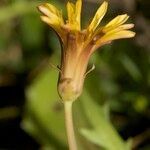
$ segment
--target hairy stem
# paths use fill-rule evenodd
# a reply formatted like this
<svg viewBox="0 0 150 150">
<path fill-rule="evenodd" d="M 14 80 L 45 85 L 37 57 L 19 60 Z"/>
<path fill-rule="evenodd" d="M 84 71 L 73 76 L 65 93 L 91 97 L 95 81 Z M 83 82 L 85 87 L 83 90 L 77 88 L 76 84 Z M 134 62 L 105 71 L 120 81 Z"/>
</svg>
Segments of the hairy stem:
<svg viewBox="0 0 150 150">
<path fill-rule="evenodd" d="M 67 134 L 68 142 L 69 146 L 69 150 L 77 150 L 76 139 L 75 138 L 74 129 L 72 115 L 72 103 L 74 102 L 70 101 L 66 101 L 64 102 L 65 112 L 65 119 Z"/>
</svg>

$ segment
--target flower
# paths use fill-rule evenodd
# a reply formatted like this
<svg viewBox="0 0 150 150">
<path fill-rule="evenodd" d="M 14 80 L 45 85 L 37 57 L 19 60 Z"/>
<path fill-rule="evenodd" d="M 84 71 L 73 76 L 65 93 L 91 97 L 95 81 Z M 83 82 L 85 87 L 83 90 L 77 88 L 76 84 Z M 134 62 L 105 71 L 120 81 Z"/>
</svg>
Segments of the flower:
<svg viewBox="0 0 150 150">
<path fill-rule="evenodd" d="M 135 36 L 135 32 L 128 30 L 134 27 L 134 24 L 123 24 L 128 20 L 129 16 L 127 14 L 119 15 L 109 22 L 104 26 L 98 27 L 101 21 L 106 13 L 108 5 L 108 2 L 104 1 L 97 11 L 94 17 L 89 25 L 86 29 L 81 30 L 81 14 L 82 0 L 76 0 L 76 4 L 69 2 L 67 4 L 67 9 L 68 17 L 67 21 L 64 21 L 61 11 L 51 4 L 47 3 L 41 4 L 43 5 L 38 6 L 39 11 L 43 14 L 41 17 L 42 21 L 43 21 L 53 28 L 58 35 L 61 42 L 62 49 L 62 53 L 60 71 L 60 76 L 58 82 L 58 91 L 61 98 L 65 101 L 72 101 L 78 98 L 82 92 L 84 80 L 87 73 L 87 67 L 91 54 L 97 49 L 103 45 L 109 43 L 113 40 L 125 38 L 130 38 Z"/>
</svg>

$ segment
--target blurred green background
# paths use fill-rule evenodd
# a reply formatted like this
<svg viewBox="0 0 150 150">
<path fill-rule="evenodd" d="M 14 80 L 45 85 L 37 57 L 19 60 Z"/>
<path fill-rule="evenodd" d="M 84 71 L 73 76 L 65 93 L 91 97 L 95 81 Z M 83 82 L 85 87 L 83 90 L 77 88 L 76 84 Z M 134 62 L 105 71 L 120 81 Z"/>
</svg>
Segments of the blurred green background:
<svg viewBox="0 0 150 150">
<path fill-rule="evenodd" d="M 65 5 L 67 1 L 63 0 L 36 1 L 34 0 L 0 0 L 0 149 L 14 150 L 66 150 L 67 146 L 64 122 L 63 105 L 57 93 L 57 85 L 58 71 L 51 67 L 50 62 L 56 66 L 60 64 L 60 47 L 58 39 L 54 32 L 45 24 L 40 19 L 40 14 L 35 7 L 44 2 L 49 2 L 62 9 L 64 14 L 66 14 Z M 73 108 L 74 112 L 74 119 L 76 132 L 79 146 L 81 150 L 93 150 L 106 149 L 113 146 L 115 142 L 113 137 L 124 143 L 121 139 L 128 140 L 127 145 L 136 150 L 149 150 L 150 146 L 149 142 L 150 138 L 150 108 L 150 36 L 150 0 L 110 0 L 107 14 L 104 18 L 102 24 L 107 22 L 119 14 L 127 13 L 131 16 L 129 22 L 135 23 L 136 38 L 120 40 L 114 42 L 99 49 L 92 57 L 90 61 L 89 68 L 93 63 L 97 67 L 93 72 L 89 74 L 85 81 L 83 93 L 80 99 L 76 101 Z M 84 0 L 82 12 L 82 22 L 83 28 L 87 26 L 88 22 L 93 16 L 96 10 L 102 1 L 98 0 Z M 116 131 L 120 134 L 121 138 L 118 135 Z M 109 148 L 111 149 L 118 150 L 115 148 Z"/>
</svg>

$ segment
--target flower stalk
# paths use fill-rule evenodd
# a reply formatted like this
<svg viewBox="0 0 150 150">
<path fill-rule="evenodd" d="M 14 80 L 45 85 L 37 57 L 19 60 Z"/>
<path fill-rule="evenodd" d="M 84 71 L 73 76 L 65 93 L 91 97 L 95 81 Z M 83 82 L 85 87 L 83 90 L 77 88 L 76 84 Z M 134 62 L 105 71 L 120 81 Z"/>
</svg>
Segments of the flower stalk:
<svg viewBox="0 0 150 150">
<path fill-rule="evenodd" d="M 74 102 L 70 101 L 66 101 L 65 103 L 64 101 L 65 116 L 65 121 L 67 134 L 69 149 L 72 150 L 77 150 L 77 146 L 75 136 L 73 123 L 72 112 L 72 103 Z"/>
</svg>

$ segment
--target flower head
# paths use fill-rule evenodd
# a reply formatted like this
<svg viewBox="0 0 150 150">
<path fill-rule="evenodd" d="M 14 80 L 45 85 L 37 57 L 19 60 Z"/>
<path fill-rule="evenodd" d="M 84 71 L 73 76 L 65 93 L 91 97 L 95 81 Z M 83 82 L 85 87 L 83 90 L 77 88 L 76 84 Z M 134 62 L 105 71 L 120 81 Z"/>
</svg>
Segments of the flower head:
<svg viewBox="0 0 150 150">
<path fill-rule="evenodd" d="M 97 49 L 103 45 L 109 43 L 114 40 L 124 38 L 130 38 L 135 36 L 135 32 L 128 30 L 134 27 L 134 24 L 125 24 L 129 17 L 127 14 L 120 15 L 116 17 L 105 25 L 98 27 L 101 21 L 107 12 L 108 2 L 104 1 L 97 11 L 94 17 L 89 25 L 86 29 L 81 30 L 81 14 L 82 0 L 76 0 L 76 4 L 69 2 L 67 4 L 67 9 L 68 17 L 67 21 L 64 21 L 61 11 L 54 6 L 48 3 L 43 4 L 37 7 L 42 14 L 41 19 L 56 31 L 56 32 L 60 38 L 62 45 L 62 56 L 60 70 L 60 75 L 58 83 L 58 90 L 59 94 L 64 101 L 68 100 L 74 100 L 79 97 L 82 91 L 83 84 L 86 74 L 87 67 L 89 59 L 92 53 Z"/>
</svg>

